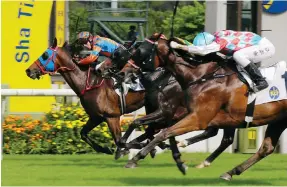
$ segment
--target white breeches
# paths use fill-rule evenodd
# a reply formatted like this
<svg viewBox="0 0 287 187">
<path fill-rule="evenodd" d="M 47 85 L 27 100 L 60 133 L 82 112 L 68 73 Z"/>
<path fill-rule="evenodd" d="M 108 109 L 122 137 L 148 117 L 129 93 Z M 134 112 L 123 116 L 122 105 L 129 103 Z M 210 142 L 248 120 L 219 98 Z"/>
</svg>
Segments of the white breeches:
<svg viewBox="0 0 287 187">
<path fill-rule="evenodd" d="M 233 59 L 239 64 L 243 67 L 246 67 L 250 62 L 257 63 L 263 60 L 265 60 L 272 57 L 275 53 L 275 48 L 273 44 L 267 39 L 266 38 L 262 38 L 258 45 L 247 47 L 235 52 L 233 55 Z"/>
</svg>

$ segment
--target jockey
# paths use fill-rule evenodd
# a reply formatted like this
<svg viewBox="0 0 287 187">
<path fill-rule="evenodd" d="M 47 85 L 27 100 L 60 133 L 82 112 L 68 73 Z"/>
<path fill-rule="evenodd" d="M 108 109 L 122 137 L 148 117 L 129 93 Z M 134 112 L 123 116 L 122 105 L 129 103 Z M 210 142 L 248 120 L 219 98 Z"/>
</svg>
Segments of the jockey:
<svg viewBox="0 0 287 187">
<path fill-rule="evenodd" d="M 203 56 L 215 52 L 220 52 L 226 55 L 231 55 L 235 61 L 245 69 L 249 74 L 256 86 L 257 91 L 263 90 L 269 86 L 268 84 L 255 64 L 253 64 L 272 57 L 275 53 L 275 47 L 269 40 L 251 32 L 239 32 L 230 30 L 217 31 L 213 35 L 206 32 L 200 33 L 195 37 L 193 41 L 193 45 L 185 46 L 172 41 L 170 44 L 171 48 L 180 49 L 184 50 L 190 53 Z"/>
<path fill-rule="evenodd" d="M 102 37 L 98 35 L 93 36 L 91 33 L 87 32 L 80 32 L 77 37 L 79 44 L 83 45 L 88 48 L 92 50 L 91 54 L 87 57 L 82 59 L 78 62 L 78 64 L 83 65 L 87 65 L 92 63 L 96 61 L 99 56 L 103 56 L 111 58 L 114 62 L 114 60 L 121 61 L 127 61 L 128 59 L 127 60 L 129 54 L 126 48 L 114 41 L 108 38 Z M 120 57 L 122 58 L 117 58 Z"/>
</svg>

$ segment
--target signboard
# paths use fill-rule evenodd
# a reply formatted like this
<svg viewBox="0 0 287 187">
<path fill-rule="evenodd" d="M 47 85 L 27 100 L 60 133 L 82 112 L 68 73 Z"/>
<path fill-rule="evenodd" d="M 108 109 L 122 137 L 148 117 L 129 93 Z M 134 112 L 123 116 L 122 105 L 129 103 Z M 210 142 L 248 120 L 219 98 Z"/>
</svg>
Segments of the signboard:
<svg viewBox="0 0 287 187">
<path fill-rule="evenodd" d="M 26 76 L 25 70 L 47 49 L 48 45 L 49 27 L 52 4 L 52 1 L 2 1 L 2 24 L 1 22 L 2 30 L 2 46 L 1 50 L 2 56 L 2 80 L 1 85 L 9 85 L 9 88 L 39 88 L 47 89 L 51 88 L 51 80 L 49 76 L 43 76 L 43 78 L 39 80 L 33 80 Z M 9 111 L 14 113 L 31 112 L 45 112 L 50 110 L 51 104 L 55 101 L 54 97 L 10 97 L 9 102 Z"/>
<path fill-rule="evenodd" d="M 285 0 L 264 0 L 262 3 L 264 13 L 265 12 L 267 12 L 273 14 L 277 14 L 282 13 L 286 11 L 287 11 L 287 1 Z"/>
<path fill-rule="evenodd" d="M 58 43 L 57 42 L 58 46 L 62 46 L 64 44 L 65 40 L 65 3 L 67 2 L 63 1 L 56 1 L 56 9 L 55 14 L 56 22 L 55 31 L 55 35 L 57 39 Z"/>
</svg>

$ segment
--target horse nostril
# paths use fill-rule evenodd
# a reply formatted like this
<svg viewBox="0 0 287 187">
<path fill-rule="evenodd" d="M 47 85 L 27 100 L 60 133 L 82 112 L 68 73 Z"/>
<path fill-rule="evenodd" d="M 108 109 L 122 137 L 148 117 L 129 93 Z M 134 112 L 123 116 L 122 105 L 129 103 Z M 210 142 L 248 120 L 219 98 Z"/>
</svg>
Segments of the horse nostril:
<svg viewBox="0 0 287 187">
<path fill-rule="evenodd" d="M 26 73 L 27 75 L 30 74 L 31 70 L 30 69 L 26 69 Z"/>
<path fill-rule="evenodd" d="M 98 69 L 96 71 L 98 74 L 102 74 L 102 71 L 99 69 Z"/>
</svg>

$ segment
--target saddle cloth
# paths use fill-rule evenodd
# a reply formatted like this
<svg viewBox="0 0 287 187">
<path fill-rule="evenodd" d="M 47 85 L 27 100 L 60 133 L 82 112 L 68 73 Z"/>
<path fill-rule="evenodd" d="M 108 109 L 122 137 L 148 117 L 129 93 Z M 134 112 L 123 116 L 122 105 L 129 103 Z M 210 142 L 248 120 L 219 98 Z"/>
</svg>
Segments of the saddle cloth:
<svg viewBox="0 0 287 187">
<path fill-rule="evenodd" d="M 145 89 L 138 78 L 135 81 L 135 83 L 131 83 L 127 84 L 128 83 L 123 83 L 122 86 L 124 91 L 124 95 L 126 95 L 128 93 L 129 89 L 130 89 L 137 92 L 138 91 L 140 91 L 145 90 Z M 121 92 L 118 88 L 115 90 L 118 95 L 121 96 L 122 93 Z M 111 78 L 114 80 L 114 84 L 118 83 L 117 82 L 115 78 Z"/>
<path fill-rule="evenodd" d="M 255 93 L 249 93 L 248 100 L 248 104 L 254 101 L 255 97 L 256 98 L 255 105 L 256 105 L 277 101 L 287 99 L 286 89 L 287 87 L 287 70 L 286 68 L 287 66 L 285 61 L 281 61 L 270 67 L 264 68 L 259 67 L 259 69 L 264 77 L 265 77 L 269 85 L 268 88 L 265 89 Z M 253 88 L 254 84 L 251 80 L 249 76 L 241 66 L 237 65 L 237 68 L 247 81 L 250 87 Z"/>
<path fill-rule="evenodd" d="M 141 84 L 139 79 L 137 78 L 134 83 L 127 84 L 125 83 L 122 84 L 124 92 L 124 96 L 125 95 L 128 93 L 129 89 L 133 90 L 134 91 L 140 91 L 145 90 L 142 84 Z M 106 61 L 102 61 L 102 62 L 98 64 L 95 68 L 96 70 L 101 67 L 101 65 Z M 121 92 L 118 88 L 115 90 L 118 95 L 121 96 Z M 116 79 L 112 77 L 112 78 L 114 82 L 115 85 L 117 83 Z"/>
</svg>

